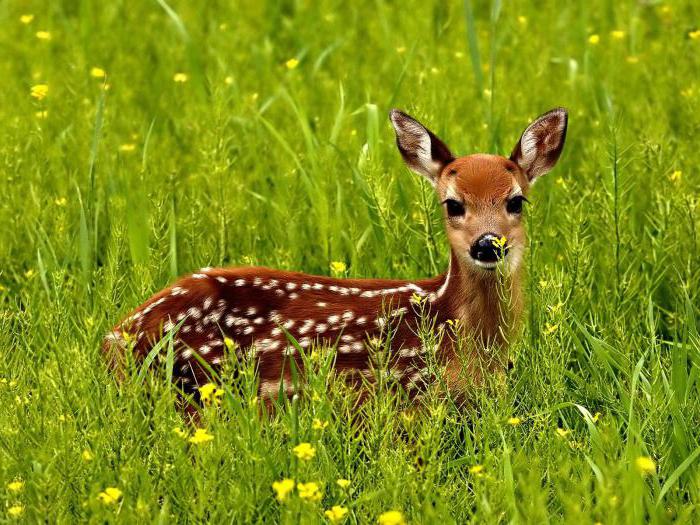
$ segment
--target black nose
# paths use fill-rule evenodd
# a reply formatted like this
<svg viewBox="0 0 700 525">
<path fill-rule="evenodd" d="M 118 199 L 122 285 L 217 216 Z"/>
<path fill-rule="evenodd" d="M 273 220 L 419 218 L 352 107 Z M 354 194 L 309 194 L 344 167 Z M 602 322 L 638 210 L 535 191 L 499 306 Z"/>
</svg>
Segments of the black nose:
<svg viewBox="0 0 700 525">
<path fill-rule="evenodd" d="M 492 263 L 496 262 L 508 253 L 508 248 L 503 238 L 492 233 L 487 233 L 478 238 L 472 246 L 470 250 L 471 257 L 477 261 L 485 263 Z"/>
</svg>

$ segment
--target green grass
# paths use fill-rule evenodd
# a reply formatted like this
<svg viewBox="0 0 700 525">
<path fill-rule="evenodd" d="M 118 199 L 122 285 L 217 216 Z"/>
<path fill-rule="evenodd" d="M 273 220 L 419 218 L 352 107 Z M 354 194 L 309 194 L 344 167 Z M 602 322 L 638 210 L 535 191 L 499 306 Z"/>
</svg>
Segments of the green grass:
<svg viewBox="0 0 700 525">
<path fill-rule="evenodd" d="M 528 2 L 322 1 L 213 2 L 81 1 L 0 3 L 0 191 L 0 521 L 52 522 L 323 522 L 323 510 L 338 503 L 351 509 L 346 523 L 372 523 L 384 510 L 399 509 L 411 523 L 519 522 L 688 523 L 700 521 L 700 340 L 698 318 L 700 281 L 697 137 L 700 132 L 700 40 L 688 37 L 700 21 L 698 2 Z M 430 189 L 403 167 L 386 114 L 395 105 L 419 117 L 460 154 L 484 151 L 507 154 L 530 119 L 558 104 L 570 108 L 569 138 L 559 166 L 534 187 L 528 212 L 527 301 L 523 332 L 511 346 L 516 366 L 505 382 L 475 393 L 474 407 L 462 412 L 433 396 L 422 411 L 404 412 L 385 388 L 366 406 L 362 418 L 351 419 L 348 398 L 327 374 L 327 363 L 315 363 L 306 396 L 267 420 L 251 401 L 255 378 L 246 373 L 227 393 L 219 410 L 208 409 L 201 424 L 215 437 L 211 443 L 192 445 L 172 431 L 183 426 L 164 375 L 134 373 L 119 386 L 106 370 L 98 349 L 103 334 L 125 313 L 180 274 L 205 266 L 254 264 L 328 274 L 330 261 L 344 261 L 351 276 L 417 278 L 444 270 L 448 253 L 439 210 Z M 276 501 L 270 484 L 286 477 L 323 484 L 323 501 L 309 504 L 294 494 L 283 506 Z M 314 444 L 317 457 L 302 463 L 290 449 L 304 440 Z M 96 496 L 108 486 L 124 491 L 118 505 L 104 505 Z M 657 473 L 643 476 L 634 465 L 639 456 L 653 457 Z M 46 83 L 50 89 L 43 101 L 30 97 L 31 86 Z M 94 66 L 107 71 L 108 91 L 89 72 Z M 330 422 L 323 432 L 312 428 L 313 417 Z M 16 478 L 25 481 L 19 493 L 6 486 Z M 334 484 L 337 477 L 352 480 L 346 491 Z M 18 19 L 26 12 L 36 15 L 28 25 Z M 38 30 L 50 31 L 51 40 L 37 39 Z M 8 512 L 22 504 L 18 519 Z"/>
</svg>

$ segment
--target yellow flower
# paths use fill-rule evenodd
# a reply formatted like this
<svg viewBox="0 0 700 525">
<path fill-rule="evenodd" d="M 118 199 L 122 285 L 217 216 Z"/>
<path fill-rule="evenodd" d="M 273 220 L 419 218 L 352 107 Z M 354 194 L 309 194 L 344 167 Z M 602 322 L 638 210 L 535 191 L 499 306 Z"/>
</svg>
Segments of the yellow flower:
<svg viewBox="0 0 700 525">
<path fill-rule="evenodd" d="M 347 489 L 350 485 L 351 484 L 350 480 L 342 478 L 336 480 L 336 484 L 341 488 L 343 489 Z"/>
<path fill-rule="evenodd" d="M 681 180 L 682 176 L 682 171 L 678 170 L 675 170 L 669 177 L 672 182 L 678 182 Z"/>
<path fill-rule="evenodd" d="M 35 116 L 40 119 L 44 119 L 48 117 L 48 111 L 46 110 L 42 110 L 44 111 L 39 111 L 35 112 Z"/>
<path fill-rule="evenodd" d="M 230 85 L 232 85 L 234 81 L 234 78 L 231 76 L 226 76 L 224 80 L 225 84 Z"/>
<path fill-rule="evenodd" d="M 622 40 L 625 36 L 626 35 L 625 31 L 621 30 L 612 30 L 610 34 L 613 39 L 616 40 Z"/>
<path fill-rule="evenodd" d="M 505 236 L 500 236 L 502 237 L 492 239 L 491 242 L 493 246 L 501 250 L 502 250 L 506 247 L 507 239 Z"/>
<path fill-rule="evenodd" d="M 510 417 L 507 421 L 508 424 L 512 426 L 516 426 L 522 423 L 522 419 L 518 417 Z"/>
<path fill-rule="evenodd" d="M 544 329 L 543 333 L 546 335 L 550 335 L 557 331 L 558 327 L 558 324 L 554 324 L 546 323 L 545 329 Z"/>
<path fill-rule="evenodd" d="M 11 492 L 19 492 L 23 490 L 24 486 L 24 482 L 21 480 L 16 480 L 7 484 L 7 489 Z"/>
<path fill-rule="evenodd" d="M 322 493 L 318 484 L 314 482 L 310 482 L 306 483 L 298 483 L 297 488 L 299 495 L 303 500 L 316 502 L 322 500 Z"/>
<path fill-rule="evenodd" d="M 172 431 L 181 438 L 183 439 L 187 439 L 188 436 L 186 431 L 185 431 L 179 427 L 175 426 Z"/>
<path fill-rule="evenodd" d="M 599 420 L 601 416 L 601 414 L 600 412 L 596 412 L 592 417 L 592 421 L 595 423 L 597 423 Z"/>
<path fill-rule="evenodd" d="M 697 30 L 689 32 L 688 35 L 690 39 L 695 40 L 700 40 L 700 29 L 697 29 Z"/>
<path fill-rule="evenodd" d="M 630 64 L 635 64 L 639 63 L 639 58 L 640 57 L 631 55 L 631 56 L 626 57 L 626 62 Z"/>
<path fill-rule="evenodd" d="M 21 516 L 24 512 L 24 506 L 21 504 L 16 504 L 8 508 L 7 512 L 9 516 L 14 518 L 17 517 Z"/>
<path fill-rule="evenodd" d="M 32 97 L 38 100 L 42 100 L 48 95 L 49 88 L 47 84 L 38 84 L 31 87 L 30 94 Z"/>
<path fill-rule="evenodd" d="M 225 338 L 224 336 L 224 343 L 227 349 L 230 351 L 234 350 L 236 347 L 236 343 L 230 338 L 226 336 Z"/>
<path fill-rule="evenodd" d="M 329 425 L 329 421 L 323 421 L 317 418 L 314 418 L 312 424 L 312 428 L 315 430 L 324 430 Z"/>
<path fill-rule="evenodd" d="M 216 404 L 220 403 L 221 398 L 224 394 L 224 390 L 218 388 L 214 383 L 208 383 L 198 388 L 202 401 L 206 404 Z"/>
<path fill-rule="evenodd" d="M 106 505 L 111 505 L 117 503 L 122 497 L 123 492 L 119 489 L 114 487 L 108 487 L 102 492 L 98 493 L 98 499 Z"/>
<path fill-rule="evenodd" d="M 43 30 L 41 31 L 37 31 L 35 35 L 38 39 L 47 41 L 51 39 L 51 33 L 48 31 Z"/>
<path fill-rule="evenodd" d="M 401 54 L 405 53 L 406 49 L 406 47 L 404 46 L 400 46 L 396 48 L 396 52 L 399 54 Z"/>
<path fill-rule="evenodd" d="M 340 261 L 334 261 L 330 263 L 330 269 L 333 274 L 338 275 L 343 274 L 345 273 L 347 268 L 345 263 Z"/>
<path fill-rule="evenodd" d="M 589 36 L 588 41 L 589 43 L 593 45 L 597 45 L 600 41 L 600 36 L 597 34 L 593 34 Z"/>
<path fill-rule="evenodd" d="M 474 475 L 479 476 L 483 474 L 484 469 L 483 465 L 477 464 L 469 468 L 469 473 Z"/>
<path fill-rule="evenodd" d="M 174 74 L 173 79 L 176 83 L 184 83 L 188 81 L 188 75 L 184 73 L 180 72 Z"/>
<path fill-rule="evenodd" d="M 35 273 L 36 272 L 32 269 L 28 269 L 24 274 L 27 279 L 30 279 L 34 277 Z"/>
<path fill-rule="evenodd" d="M 524 26 L 527 25 L 528 20 L 527 17 L 520 15 L 517 19 L 519 24 Z"/>
<path fill-rule="evenodd" d="M 291 70 L 295 69 L 299 64 L 299 60 L 295 58 L 291 58 L 285 62 L 286 67 Z"/>
<path fill-rule="evenodd" d="M 19 19 L 22 24 L 28 24 L 32 22 L 34 18 L 34 14 L 23 14 L 25 15 L 21 15 Z"/>
<path fill-rule="evenodd" d="M 193 435 L 189 438 L 189 442 L 196 444 L 201 444 L 209 442 L 213 440 L 214 436 L 206 431 L 208 430 L 201 428 L 195 430 Z"/>
<path fill-rule="evenodd" d="M 305 442 L 301 443 L 292 449 L 293 452 L 296 457 L 304 461 L 310 460 L 315 456 L 316 450 L 311 444 Z"/>
<path fill-rule="evenodd" d="M 645 475 L 650 475 L 656 473 L 656 464 L 652 458 L 647 456 L 639 456 L 635 461 L 635 465 L 639 472 Z"/>
<path fill-rule="evenodd" d="M 131 152 L 135 150 L 136 146 L 134 143 L 127 143 L 120 145 L 118 149 L 121 152 Z"/>
<path fill-rule="evenodd" d="M 104 69 L 97 67 L 93 67 L 90 71 L 90 75 L 95 78 L 103 78 L 107 75 Z"/>
<path fill-rule="evenodd" d="M 557 435 L 563 438 L 564 437 L 566 437 L 570 432 L 570 430 L 568 430 L 561 428 L 557 428 L 556 431 Z"/>
<path fill-rule="evenodd" d="M 349 512 L 347 508 L 339 505 L 336 505 L 327 510 L 323 513 L 329 521 L 334 524 L 342 522 L 345 518 L 348 513 Z"/>
<path fill-rule="evenodd" d="M 82 452 L 81 456 L 82 458 L 85 462 L 89 462 L 93 460 L 94 456 L 89 449 L 84 449 Z"/>
<path fill-rule="evenodd" d="M 281 481 L 277 481 L 273 482 L 272 487 L 276 494 L 276 499 L 280 502 L 285 502 L 289 495 L 293 490 L 295 486 L 294 480 L 290 479 L 282 479 Z"/>
<path fill-rule="evenodd" d="M 406 523 L 405 519 L 403 515 L 400 511 L 392 510 L 382 513 L 378 518 L 377 523 L 380 525 L 405 525 Z"/>
</svg>

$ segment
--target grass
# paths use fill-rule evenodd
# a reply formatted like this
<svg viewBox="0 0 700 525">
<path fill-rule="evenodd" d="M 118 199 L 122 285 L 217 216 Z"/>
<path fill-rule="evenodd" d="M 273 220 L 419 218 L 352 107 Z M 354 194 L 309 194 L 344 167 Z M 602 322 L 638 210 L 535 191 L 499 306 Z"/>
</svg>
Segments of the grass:
<svg viewBox="0 0 700 525">
<path fill-rule="evenodd" d="M 166 1 L 6 2 L 0 6 L 3 87 L 0 91 L 0 225 L 0 522 L 324 522 L 323 510 L 338 504 L 350 509 L 345 523 L 371 523 L 388 510 L 400 510 L 410 523 L 514 522 L 689 523 L 700 521 L 700 381 L 697 134 L 700 130 L 700 39 L 690 37 L 700 19 L 698 2 L 523 2 L 268 1 L 239 3 Z M 312 362 L 308 394 L 268 420 L 258 417 L 252 372 L 223 374 L 226 393 L 219 409 L 208 408 L 201 424 L 214 440 L 195 445 L 172 430 L 185 431 L 165 375 L 133 373 L 119 386 L 107 371 L 98 350 L 103 333 L 126 312 L 180 274 L 205 266 L 256 264 L 326 274 L 332 261 L 346 262 L 350 276 L 416 278 L 444 270 L 448 254 L 437 203 L 426 186 L 403 167 L 385 114 L 394 105 L 417 115 L 460 154 L 485 151 L 507 154 L 531 118 L 558 104 L 570 108 L 569 138 L 560 165 L 535 186 L 528 211 L 527 307 L 522 334 L 511 345 L 516 367 L 504 382 L 475 393 L 474 407 L 464 412 L 433 395 L 424 410 L 407 412 L 385 387 L 366 406 L 362 419 L 352 418 L 347 394 L 334 383 L 326 362 Z M 296 491 L 281 505 L 270 485 L 284 478 L 322 484 L 323 500 L 305 503 Z M 317 454 L 309 462 L 296 459 L 291 449 L 301 442 L 311 442 Z M 97 498 L 109 486 L 123 492 L 110 504 Z M 33 85 L 49 86 L 42 100 L 29 96 Z M 90 76 L 94 66 L 106 70 L 107 79 Z M 352 482 L 345 490 L 335 483 L 340 477 Z M 329 424 L 314 430 L 313 418 Z"/>
</svg>

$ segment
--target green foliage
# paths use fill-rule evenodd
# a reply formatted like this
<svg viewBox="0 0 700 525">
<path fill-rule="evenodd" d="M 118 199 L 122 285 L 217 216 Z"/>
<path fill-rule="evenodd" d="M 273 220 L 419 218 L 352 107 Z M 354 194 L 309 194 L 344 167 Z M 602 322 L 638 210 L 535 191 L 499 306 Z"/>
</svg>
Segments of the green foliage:
<svg viewBox="0 0 700 525">
<path fill-rule="evenodd" d="M 44 2 L 4 2 L 0 8 L 0 75 L 0 190 L 0 519 L 57 522 L 323 522 L 323 510 L 339 504 L 349 508 L 347 523 L 374 523 L 382 512 L 400 509 L 411 523 L 520 522 L 697 523 L 700 488 L 700 370 L 697 134 L 700 130 L 700 43 L 698 2 L 524 1 L 329 1 L 271 0 L 259 2 L 112 1 Z M 386 115 L 391 106 L 401 107 L 426 123 L 459 154 L 482 151 L 507 154 L 530 119 L 559 104 L 570 109 L 569 139 L 558 167 L 534 187 L 528 208 L 527 305 L 523 332 L 512 345 L 515 368 L 506 379 L 476 392 L 470 409 L 459 411 L 435 391 L 421 410 L 407 410 L 385 384 L 355 416 L 350 393 L 337 384 L 317 352 L 304 395 L 264 418 L 254 401 L 255 378 L 251 366 L 224 371 L 221 407 L 209 406 L 200 424 L 214 440 L 194 444 L 176 409 L 166 373 L 143 373 L 135 366 L 122 384 L 115 384 L 98 351 L 103 334 L 127 311 L 182 273 L 204 266 L 256 264 L 326 274 L 332 261 L 343 261 L 350 276 L 417 278 L 445 268 L 448 254 L 439 211 L 427 186 L 403 168 Z M 303 502 L 296 490 L 279 504 L 271 483 L 286 478 L 321 485 L 323 501 Z M 317 452 L 309 462 L 295 458 L 292 447 L 309 442 Z M 109 486 L 123 492 L 113 503 L 99 494 Z M 352 481 L 346 489 L 335 484 L 338 477 Z"/>
</svg>

